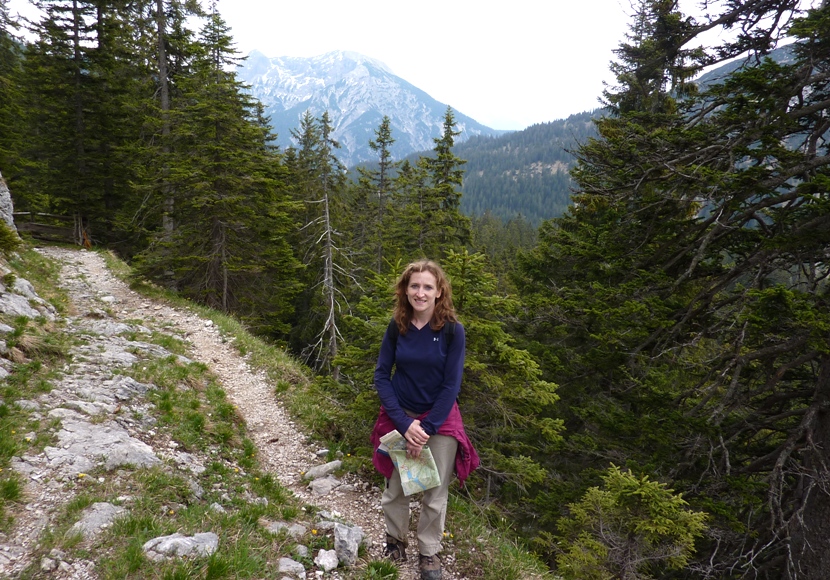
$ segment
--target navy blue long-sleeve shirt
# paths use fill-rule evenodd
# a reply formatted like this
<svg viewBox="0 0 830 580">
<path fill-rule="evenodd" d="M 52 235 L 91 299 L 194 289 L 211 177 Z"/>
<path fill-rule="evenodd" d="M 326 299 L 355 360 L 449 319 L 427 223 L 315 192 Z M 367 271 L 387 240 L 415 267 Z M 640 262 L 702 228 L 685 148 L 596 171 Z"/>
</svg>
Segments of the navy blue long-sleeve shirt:
<svg viewBox="0 0 830 580">
<path fill-rule="evenodd" d="M 413 420 L 404 409 L 419 414 L 429 411 L 429 415 L 422 421 L 421 426 L 428 435 L 434 435 L 446 419 L 459 393 L 464 364 L 465 344 L 465 333 L 462 324 L 458 322 L 448 350 L 447 346 L 448 338 L 444 331 L 433 331 L 428 324 L 419 330 L 411 323 L 406 334 L 398 334 L 395 351 L 388 327 L 382 342 L 374 377 L 375 385 L 384 408 L 401 434 L 405 434 Z M 393 365 L 396 371 L 392 376 Z"/>
</svg>

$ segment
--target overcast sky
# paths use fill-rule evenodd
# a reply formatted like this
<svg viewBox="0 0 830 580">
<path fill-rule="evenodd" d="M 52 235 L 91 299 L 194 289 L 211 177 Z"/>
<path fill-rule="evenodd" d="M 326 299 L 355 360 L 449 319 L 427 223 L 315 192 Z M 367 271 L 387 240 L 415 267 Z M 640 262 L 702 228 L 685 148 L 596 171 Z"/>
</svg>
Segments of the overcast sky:
<svg viewBox="0 0 830 580">
<path fill-rule="evenodd" d="M 484 0 L 310 0 L 279 2 L 272 0 L 219 0 L 218 9 L 230 27 L 238 49 L 244 55 L 255 49 L 269 57 L 286 56 L 312 57 L 334 50 L 351 50 L 384 62 L 393 72 L 442 102 L 488 126 L 498 129 L 519 129 L 597 107 L 604 81 L 612 81 L 607 65 L 628 27 L 629 0 Z M 26 0 L 10 0 L 11 12 L 28 10 Z"/>
<path fill-rule="evenodd" d="M 550 121 L 597 107 L 603 80 L 611 81 L 607 66 L 628 27 L 629 0 L 511 0 L 493 1 L 469 0 L 421 0 L 417 2 L 389 0 L 310 0 L 286 2 L 259 0 L 219 0 L 218 9 L 231 28 L 239 50 L 245 55 L 255 48 L 269 57 L 286 56 L 312 57 L 334 50 L 351 50 L 384 62 L 396 74 L 447 105 L 495 129 L 520 129 L 532 124 Z"/>
</svg>

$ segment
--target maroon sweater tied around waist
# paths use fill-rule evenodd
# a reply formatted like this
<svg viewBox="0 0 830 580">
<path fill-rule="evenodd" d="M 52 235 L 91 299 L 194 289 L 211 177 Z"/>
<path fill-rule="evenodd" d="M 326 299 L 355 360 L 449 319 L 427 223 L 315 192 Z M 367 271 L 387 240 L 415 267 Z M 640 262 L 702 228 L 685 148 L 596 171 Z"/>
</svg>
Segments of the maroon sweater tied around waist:
<svg viewBox="0 0 830 580">
<path fill-rule="evenodd" d="M 455 438 L 459 442 L 455 460 L 455 468 L 456 474 L 462 486 L 470 473 L 480 465 L 479 457 L 464 429 L 461 415 L 457 403 L 454 403 L 447 418 L 439 428 L 437 434 Z M 392 476 L 394 465 L 390 457 L 377 451 L 382 436 L 392 431 L 396 428 L 385 409 L 381 406 L 378 418 L 371 435 L 371 442 L 374 449 L 373 458 L 373 463 L 377 470 L 388 479 Z M 422 421 L 428 415 L 428 411 L 417 418 Z"/>
</svg>

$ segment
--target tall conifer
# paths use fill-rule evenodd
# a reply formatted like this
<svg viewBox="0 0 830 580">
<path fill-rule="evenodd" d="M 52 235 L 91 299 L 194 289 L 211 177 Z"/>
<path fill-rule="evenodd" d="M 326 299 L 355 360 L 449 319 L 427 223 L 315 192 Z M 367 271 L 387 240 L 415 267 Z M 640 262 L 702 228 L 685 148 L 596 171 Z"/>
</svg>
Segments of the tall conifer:
<svg viewBox="0 0 830 580">
<path fill-rule="evenodd" d="M 305 205 L 304 220 L 297 236 L 297 242 L 305 267 L 305 291 L 301 297 L 298 312 L 300 319 L 295 336 L 295 345 L 317 369 L 324 369 L 338 379 L 339 369 L 333 365 L 341 340 L 340 321 L 347 297 L 344 289 L 354 281 L 354 265 L 348 252 L 342 224 L 344 219 L 346 183 L 344 169 L 334 153 L 340 145 L 333 139 L 331 121 L 326 111 L 318 121 L 307 111 L 302 119 L 300 128 L 293 133 L 299 145 L 294 162 L 295 188 L 296 199 Z"/>
<path fill-rule="evenodd" d="M 193 63 L 192 73 L 181 80 L 181 105 L 176 108 L 170 135 L 175 145 L 170 152 L 170 184 L 177 191 L 174 233 L 161 229 L 154 243 L 142 256 L 140 271 L 159 280 L 166 280 L 172 272 L 177 288 L 185 294 L 223 311 L 239 313 L 262 331 L 277 333 L 286 331 L 285 322 L 291 311 L 290 305 L 296 290 L 296 272 L 298 265 L 287 242 L 292 220 L 290 216 L 291 206 L 279 157 L 268 144 L 271 138 L 259 108 L 247 96 L 231 69 L 236 57 L 227 26 L 216 11 L 210 15 L 199 40 L 201 50 Z"/>
<path fill-rule="evenodd" d="M 0 125 L 3 129 L 0 133 L 0 170 L 7 180 L 13 180 L 15 175 L 21 170 L 20 165 L 22 161 L 19 155 L 22 148 L 24 129 L 22 125 L 22 95 L 19 89 L 22 45 L 17 36 L 19 25 L 10 15 L 7 0 L 0 0 Z"/>
<path fill-rule="evenodd" d="M 794 22 L 794 62 L 785 65 L 762 58 L 794 15 L 795 2 L 729 3 L 722 13 L 699 23 L 676 12 L 674 3 L 646 2 L 638 30 L 644 31 L 622 56 L 619 90 L 606 96 L 619 105 L 615 115 L 597 121 L 600 137 L 580 147 L 575 204 L 563 218 L 543 225 L 538 247 L 522 260 L 521 286 L 528 311 L 527 335 L 549 374 L 561 385 L 563 417 L 569 428 L 565 450 L 554 462 L 565 477 L 545 491 L 554 506 L 574 490 L 596 484 L 595 475 L 613 462 L 660 478 L 711 515 L 711 530 L 686 576 L 733 578 L 739 569 L 752 569 L 755 578 L 822 578 L 828 569 L 830 548 L 821 523 L 830 511 L 830 496 L 826 490 L 830 417 L 824 409 L 830 377 L 826 258 L 830 244 L 830 211 L 826 187 L 830 156 L 819 135 L 827 132 L 827 70 L 828 7 L 823 7 Z M 741 28 L 740 39 L 693 57 L 699 65 L 751 50 L 746 66 L 701 93 L 677 89 L 688 69 L 678 60 L 694 37 L 718 23 Z"/>
</svg>

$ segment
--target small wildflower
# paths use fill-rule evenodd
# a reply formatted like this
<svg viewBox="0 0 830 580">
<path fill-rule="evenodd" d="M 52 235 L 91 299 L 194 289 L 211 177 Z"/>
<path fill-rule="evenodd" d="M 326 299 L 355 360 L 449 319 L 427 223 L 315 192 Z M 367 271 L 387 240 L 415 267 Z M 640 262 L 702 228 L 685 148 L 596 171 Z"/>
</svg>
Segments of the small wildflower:
<svg viewBox="0 0 830 580">
<path fill-rule="evenodd" d="M 25 440 L 27 442 L 29 442 L 33 439 L 30 437 L 26 437 Z"/>
<path fill-rule="evenodd" d="M 346 456 L 349 457 L 352 455 L 349 453 L 347 453 Z"/>
<path fill-rule="evenodd" d="M 311 531 L 312 535 L 316 535 L 318 534 L 318 530 L 316 529 L 312 529 Z"/>
<path fill-rule="evenodd" d="M 11 434 L 13 435 L 17 432 L 15 430 L 11 430 Z"/>
<path fill-rule="evenodd" d="M 169 509 L 169 515 L 174 515 L 175 513 L 175 511 L 171 509 L 170 511 Z"/>
<path fill-rule="evenodd" d="M 259 481 L 259 478 L 257 477 L 254 478 L 255 481 Z"/>
<path fill-rule="evenodd" d="M 83 473 L 78 473 L 77 476 L 80 480 L 81 479 L 87 476 L 87 474 Z"/>
<path fill-rule="evenodd" d="M 239 469 L 238 468 L 234 468 L 235 473 L 239 473 Z"/>
</svg>

